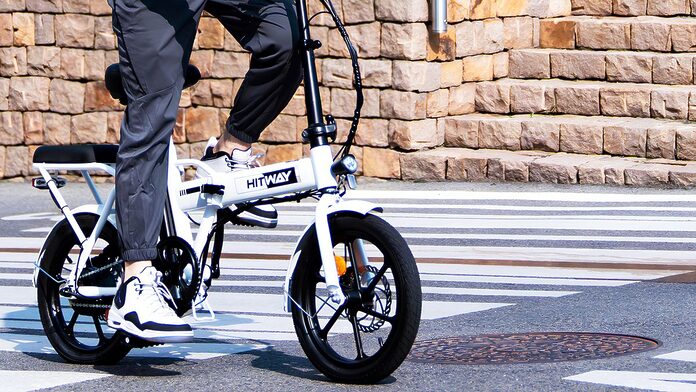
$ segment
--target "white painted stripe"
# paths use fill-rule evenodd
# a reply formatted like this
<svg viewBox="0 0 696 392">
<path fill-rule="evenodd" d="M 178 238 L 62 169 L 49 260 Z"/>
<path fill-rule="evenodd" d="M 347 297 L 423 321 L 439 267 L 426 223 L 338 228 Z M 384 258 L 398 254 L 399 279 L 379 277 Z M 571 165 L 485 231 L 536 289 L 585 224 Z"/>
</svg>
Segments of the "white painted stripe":
<svg viewBox="0 0 696 392">
<path fill-rule="evenodd" d="M 422 286 L 422 292 L 426 294 L 442 294 L 459 295 L 482 296 L 503 296 L 526 297 L 545 297 L 556 298 L 580 293 L 576 291 L 561 291 L 539 290 L 507 290 L 485 289 L 454 288 L 440 287 Z M 214 281 L 213 286 L 226 287 L 267 287 L 282 288 L 284 281 L 234 281 L 220 280 Z"/>
<path fill-rule="evenodd" d="M 607 203 L 652 202 L 696 202 L 696 196 L 688 194 L 671 194 L 657 193 L 653 194 L 617 193 L 581 193 L 559 192 L 493 192 L 471 191 L 408 191 L 402 190 L 396 191 L 374 190 L 349 190 L 345 197 L 349 199 L 406 199 L 429 200 L 516 200 L 539 201 L 553 201 Z"/>
<path fill-rule="evenodd" d="M 691 219 L 679 217 L 614 217 L 598 215 L 575 217 L 553 215 L 543 216 L 536 214 L 530 216 L 496 215 L 425 214 L 421 216 L 403 213 L 393 214 L 377 214 L 397 228 L 407 227 L 416 228 L 500 228 L 565 229 L 588 230 L 658 230 L 671 232 L 696 231 L 696 219 Z M 285 212 L 279 215 L 279 225 L 298 225 L 305 226 L 313 222 L 313 214 L 309 212 Z"/>
<path fill-rule="evenodd" d="M 696 252 L 688 251 L 623 250 L 577 248 L 572 249 L 558 248 L 510 247 L 487 247 L 418 245 L 410 247 L 416 258 L 472 259 L 493 260 L 508 260 L 570 262 L 592 262 L 638 264 L 695 265 L 696 265 Z M 225 242 L 222 248 L 224 252 L 244 254 L 257 254 L 290 255 L 294 250 L 295 244 L 285 243 L 260 244 L 255 242 Z"/>
<path fill-rule="evenodd" d="M 560 278 L 602 279 L 617 280 L 648 280 L 661 278 L 677 274 L 681 274 L 686 271 L 674 270 L 651 270 L 603 269 L 548 267 L 519 266 L 476 265 L 420 263 L 418 267 L 420 273 L 432 273 L 479 275 L 512 276 Z"/>
<path fill-rule="evenodd" d="M 381 217 L 397 228 L 464 228 L 523 229 L 542 229 L 595 230 L 607 230 L 640 231 L 658 230 L 668 232 L 696 231 L 696 220 L 678 218 L 672 221 L 652 219 L 608 219 L 602 216 L 571 220 L 567 217 L 552 216 L 546 217 L 483 216 L 462 216 L 458 215 L 435 217 L 431 217 L 427 219 L 415 218 L 409 214 L 380 214 Z M 297 225 L 306 226 L 312 222 L 311 216 L 298 216 L 280 215 L 278 224 L 285 225 Z"/>
<path fill-rule="evenodd" d="M 693 382 L 696 382 L 696 373 L 657 373 L 643 372 L 621 371 L 606 371 L 596 370 L 574 376 L 563 378 L 566 380 L 621 387 L 670 392 L 693 392 L 696 388 Z"/>
<path fill-rule="evenodd" d="M 391 209 L 412 209 L 413 211 L 424 210 L 438 210 L 443 209 L 466 210 L 470 209 L 491 211 L 502 210 L 531 211 L 549 212 L 550 211 L 649 211 L 660 212 L 696 212 L 696 207 L 648 206 L 582 206 L 572 205 L 550 206 L 543 205 L 535 206 L 524 206 L 512 204 L 447 204 L 443 203 L 437 204 L 388 203 L 379 203 L 379 206 L 384 208 L 387 213 Z M 316 203 L 289 204 L 289 203 L 276 206 L 281 215 L 286 211 L 301 210 L 307 210 L 307 207 L 315 208 Z"/>
<path fill-rule="evenodd" d="M 618 287 L 634 283 L 638 283 L 638 281 L 622 280 L 603 280 L 548 278 L 516 277 L 480 276 L 454 275 L 449 275 L 441 274 L 437 275 L 429 274 L 421 274 L 421 281 L 428 281 L 455 282 L 478 283 L 513 284 L 538 285 L 564 286 L 601 287 Z"/>
<path fill-rule="evenodd" d="M 56 387 L 109 377 L 112 376 L 110 374 L 85 372 L 81 371 L 77 372 L 55 371 L 36 371 L 14 370 L 0 370 L 0 378 L 2 382 L 0 385 L 0 391 L 23 392 Z"/>
<path fill-rule="evenodd" d="M 603 269 L 519 266 L 472 265 L 424 263 L 419 263 L 418 268 L 421 273 L 443 273 L 477 275 L 550 277 L 597 279 L 606 279 L 651 280 L 688 272 L 683 270 Z M 224 276 L 248 273 L 257 276 L 284 276 L 288 264 L 287 260 L 274 260 L 234 259 L 222 258 L 221 267 Z M 26 269 L 27 277 L 33 273 L 33 261 L 23 262 L 6 262 L 0 261 L 0 267 Z M 678 260 L 662 260 L 651 251 L 636 252 L 643 253 L 647 252 L 655 258 L 644 257 L 644 262 L 679 264 Z M 640 264 L 641 260 L 627 259 L 612 260 L 605 256 L 604 261 L 617 263 L 621 262 L 628 263 L 632 261 Z M 480 252 L 476 258 L 486 259 L 487 258 L 496 259 L 494 254 Z M 455 254 L 443 255 L 453 259 L 463 256 L 460 251 Z M 557 254 L 555 259 L 549 256 L 549 261 L 558 261 L 564 258 L 562 254 Z M 527 254 L 527 259 L 534 261 L 540 261 Z M 496 255 L 504 259 L 505 252 Z M 0 260 L 3 260 L 3 255 L 10 253 L 0 253 Z M 587 259 L 591 259 L 593 255 L 586 255 Z M 438 254 L 433 249 L 431 254 Z M 591 250 L 584 250 L 590 253 L 595 252 Z M 687 265 L 683 259 L 681 264 Z M 577 255 L 582 252 L 577 249 Z M 511 248 L 506 248 L 509 253 Z"/>
<path fill-rule="evenodd" d="M 423 287 L 421 292 L 428 294 L 464 295 L 475 296 L 500 296 L 523 297 L 540 297 L 557 298 L 580 293 L 576 291 L 558 291 L 536 290 L 507 290 L 485 289 L 455 288 L 443 287 Z"/>
<path fill-rule="evenodd" d="M 19 221 L 38 220 L 49 219 L 53 218 L 58 217 L 62 218 L 63 216 L 54 212 L 40 212 L 36 213 L 32 213 L 15 215 L 5 216 L 0 219 L 7 221 Z"/>
<path fill-rule="evenodd" d="M 682 350 L 671 353 L 660 355 L 653 357 L 655 358 L 680 361 L 692 362 L 696 363 L 696 350 Z"/>
<path fill-rule="evenodd" d="M 690 251 L 678 251 L 632 250 L 594 249 L 584 248 L 567 248 L 501 247 L 484 247 L 426 246 L 411 246 L 415 258 L 471 259 L 478 260 L 511 260 L 545 262 L 589 262 L 635 264 L 659 264 L 679 266 L 696 266 L 696 252 Z"/>
<path fill-rule="evenodd" d="M 635 215 L 631 216 L 597 215 L 564 215 L 537 213 L 525 215 L 491 214 L 492 215 L 470 214 L 434 213 L 391 213 L 386 211 L 378 215 L 385 219 L 396 218 L 421 219 L 421 218 L 436 219 L 447 221 L 482 219 L 521 221 L 543 219 L 548 219 L 576 221 L 596 220 L 617 221 L 649 221 L 672 222 L 694 222 L 694 219 L 677 216 L 654 216 L 650 215 L 646 216 Z M 279 218 L 279 223 L 283 223 L 283 217 L 289 218 L 293 217 L 314 218 L 314 213 L 310 211 L 285 211 Z"/>
<path fill-rule="evenodd" d="M 240 302 L 240 294 L 215 292 L 208 297 L 213 309 L 228 312 L 247 312 L 273 314 L 284 314 L 282 307 L 283 296 L 279 294 L 264 294 L 248 293 L 244 294 L 244 300 Z M 422 307 L 423 311 L 422 318 L 428 320 L 491 309 L 513 304 L 489 303 L 463 302 L 423 301 Z"/>
<path fill-rule="evenodd" d="M 572 235 L 548 235 L 510 234 L 481 234 L 459 233 L 435 233 L 431 232 L 423 233 L 415 232 L 401 233 L 404 238 L 409 239 L 456 239 L 463 240 L 470 239 L 493 240 L 521 240 L 528 241 L 532 240 L 549 241 L 586 241 L 609 242 L 644 242 L 667 243 L 696 243 L 696 231 L 692 235 L 680 231 L 681 235 L 666 237 L 636 236 L 594 236 Z M 233 229 L 226 229 L 225 233 L 229 235 L 245 235 L 258 237 L 260 242 L 263 242 L 265 238 L 273 238 L 281 236 L 290 236 L 299 238 L 302 233 L 302 230 L 255 230 Z M 31 232 L 37 231 L 43 229 L 28 229 L 22 231 Z"/>
<path fill-rule="evenodd" d="M 438 274 L 421 274 L 421 281 L 455 282 L 509 284 L 541 285 L 564 286 L 585 286 L 608 287 L 616 287 L 639 282 L 635 280 L 599 279 L 552 278 L 504 276 L 468 275 Z M 229 276 L 284 277 L 285 273 L 281 271 L 245 270 L 235 270 L 227 271 Z M 252 287 L 256 286 L 263 287 L 275 287 L 274 285 L 266 284 L 230 284 L 229 281 L 217 280 L 213 282 L 213 286 L 241 286 Z M 32 279 L 32 276 L 27 274 L 9 274 L 0 274 L 0 279 L 12 279 L 28 281 Z M 28 288 L 35 292 L 34 287 L 11 287 L 11 290 L 22 288 Z M 0 286 L 0 294 L 4 293 L 7 286 Z M 249 295 L 245 293 L 239 293 L 239 295 Z M 26 302 L 19 302 L 23 304 Z"/>
<path fill-rule="evenodd" d="M 172 358 L 176 359 L 199 360 L 209 359 L 226 355 L 267 348 L 267 345 L 249 344 L 213 343 L 193 343 L 169 344 L 131 351 L 129 356 L 138 357 Z M 40 335 L 31 335 L 3 333 L 0 339 L 0 351 L 20 352 L 29 353 L 55 353 L 55 352 L 46 338 Z"/>
<path fill-rule="evenodd" d="M 283 294 L 278 294 L 214 292 L 209 297 L 209 301 L 215 311 L 238 313 L 265 314 L 273 315 L 286 314 L 283 310 Z M 465 302 L 423 301 L 423 319 L 434 319 L 453 315 L 470 313 L 510 305 L 508 304 Z M 36 305 L 36 290 L 31 287 L 14 287 L 0 286 L 0 297 L 4 303 L 16 305 Z"/>
<path fill-rule="evenodd" d="M 455 302 L 433 301 L 423 301 L 421 318 L 425 320 L 430 320 L 482 311 L 490 310 L 503 307 L 516 305 L 512 303 L 493 303 L 471 302 Z"/>
</svg>

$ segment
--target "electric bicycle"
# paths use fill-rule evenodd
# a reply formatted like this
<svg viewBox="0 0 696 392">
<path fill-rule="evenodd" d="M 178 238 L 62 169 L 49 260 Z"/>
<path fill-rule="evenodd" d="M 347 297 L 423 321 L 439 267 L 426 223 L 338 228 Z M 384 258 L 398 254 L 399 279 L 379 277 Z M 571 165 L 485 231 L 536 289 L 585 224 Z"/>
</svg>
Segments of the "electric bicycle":
<svg viewBox="0 0 696 392">
<path fill-rule="evenodd" d="M 380 207 L 368 202 L 342 199 L 348 188 L 355 188 L 356 159 L 350 153 L 359 122 L 363 98 L 357 53 L 330 0 L 321 0 L 347 45 L 351 57 L 357 102 L 347 139 L 336 155 L 329 144 L 336 138 L 336 123 L 330 115 L 323 118 L 314 54 L 322 43 L 311 38 L 306 0 L 297 0 L 308 124 L 302 135 L 311 148 L 307 158 L 227 173 L 217 173 L 200 160 L 177 158 L 174 143 L 170 142 L 167 196 L 157 258 L 154 263 L 171 293 L 179 316 L 191 314 L 194 320 L 214 318 L 214 311 L 207 300 L 208 290 L 221 273 L 220 263 L 226 223 L 241 224 L 239 214 L 257 205 L 316 199 L 314 222 L 307 226 L 292 253 L 283 286 L 283 309 L 291 313 L 297 337 L 306 355 L 316 368 L 332 380 L 348 383 L 374 383 L 390 375 L 405 360 L 416 337 L 420 321 L 422 294 L 417 266 L 408 245 L 397 230 L 379 217 Z M 110 306 L 123 272 L 114 206 L 115 192 L 112 188 L 106 200 L 102 199 L 90 174 L 96 171 L 114 175 L 118 145 L 75 145 L 71 146 L 42 146 L 34 153 L 33 166 L 42 175 L 32 181 L 34 187 L 47 190 L 64 217 L 50 231 L 38 256 L 33 280 L 37 291 L 38 308 L 45 333 L 56 352 L 68 362 L 83 364 L 110 364 L 118 362 L 133 348 L 146 347 L 153 344 L 109 328 L 106 323 Z M 82 173 L 96 203 L 70 208 L 59 191 L 67 181 L 51 172 L 76 171 Z M 106 74 L 106 85 L 114 98 L 126 100 L 117 65 L 111 65 Z M 192 65 L 186 71 L 186 87 L 196 84 L 201 74 Z M 198 177 L 186 180 L 182 178 L 183 168 L 196 168 Z M 198 223 L 190 218 L 192 212 L 203 213 Z M 191 223 L 200 226 L 194 237 Z"/>
</svg>

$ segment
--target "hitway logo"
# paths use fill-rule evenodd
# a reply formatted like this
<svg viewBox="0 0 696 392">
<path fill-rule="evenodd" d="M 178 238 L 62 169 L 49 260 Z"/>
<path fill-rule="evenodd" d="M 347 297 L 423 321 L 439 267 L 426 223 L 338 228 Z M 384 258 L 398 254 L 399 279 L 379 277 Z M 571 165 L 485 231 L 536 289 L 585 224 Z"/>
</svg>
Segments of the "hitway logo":
<svg viewBox="0 0 696 392">
<path fill-rule="evenodd" d="M 261 189 L 273 188 L 296 183 L 298 182 L 296 173 L 294 168 L 289 168 L 260 174 L 259 176 L 247 177 L 238 180 L 237 185 L 237 189 L 245 189 L 245 191 L 253 191 Z"/>
</svg>

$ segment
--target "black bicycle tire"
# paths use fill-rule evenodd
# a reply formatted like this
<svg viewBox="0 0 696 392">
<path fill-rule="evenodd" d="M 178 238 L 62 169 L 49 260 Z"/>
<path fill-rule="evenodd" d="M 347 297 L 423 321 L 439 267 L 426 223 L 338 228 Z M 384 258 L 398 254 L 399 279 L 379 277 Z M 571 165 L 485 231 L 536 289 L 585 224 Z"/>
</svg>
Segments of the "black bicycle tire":
<svg viewBox="0 0 696 392">
<path fill-rule="evenodd" d="M 359 231 L 373 231 L 360 238 L 368 239 L 376 246 L 382 245 L 381 252 L 386 250 L 391 253 L 384 256 L 397 260 L 391 268 L 400 290 L 397 296 L 398 305 L 402 310 L 402 316 L 393 329 L 383 347 L 373 356 L 360 366 L 341 364 L 324 351 L 316 341 L 317 337 L 311 332 L 308 317 L 296 306 L 292 306 L 293 320 L 298 339 L 307 357 L 318 370 L 334 381 L 353 384 L 370 384 L 375 383 L 391 375 L 406 358 L 415 339 L 419 328 L 422 296 L 418 271 L 414 258 L 403 237 L 390 225 L 379 217 L 372 215 L 343 214 L 331 217 L 329 222 L 333 239 L 337 238 L 336 233 L 351 233 Z M 301 251 L 292 279 L 290 294 L 306 310 L 306 297 L 303 292 L 312 267 L 316 268 L 316 264 L 319 257 L 316 233 L 313 227 L 308 233 L 308 241 L 304 241 L 304 247 Z"/>
<path fill-rule="evenodd" d="M 55 284 L 52 280 L 43 273 L 39 273 L 37 280 L 37 300 L 41 322 L 45 333 L 49 341 L 58 354 L 69 363 L 84 364 L 113 364 L 118 362 L 127 355 L 131 347 L 125 344 L 121 333 L 117 331 L 102 350 L 81 350 L 66 341 L 58 330 L 58 326 L 52 316 L 46 293 L 50 291 Z M 55 277 L 62 267 L 65 259 L 65 253 L 78 243 L 73 231 L 66 219 L 57 224 L 46 239 L 40 262 L 41 268 Z M 86 236 L 91 233 L 99 216 L 91 213 L 79 213 L 75 215 L 75 219 Z M 112 244 L 119 246 L 116 230 L 111 224 L 107 223 L 102 231 L 100 238 Z M 106 236 L 110 237 L 110 241 L 103 237 Z"/>
</svg>

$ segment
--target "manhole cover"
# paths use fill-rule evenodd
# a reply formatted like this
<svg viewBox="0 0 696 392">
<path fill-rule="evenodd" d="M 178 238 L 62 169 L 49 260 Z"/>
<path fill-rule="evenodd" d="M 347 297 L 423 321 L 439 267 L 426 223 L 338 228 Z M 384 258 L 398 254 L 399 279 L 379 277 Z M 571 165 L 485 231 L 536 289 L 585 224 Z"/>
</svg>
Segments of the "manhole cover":
<svg viewBox="0 0 696 392">
<path fill-rule="evenodd" d="M 540 363 L 604 358 L 651 350 L 659 347 L 660 343 L 654 340 L 635 336 L 593 333 L 573 333 L 560 332 L 556 333 L 538 333 L 496 334 L 445 338 L 416 342 L 411 350 L 410 359 L 419 362 L 450 364 L 500 364 L 523 363 Z"/>
</svg>

